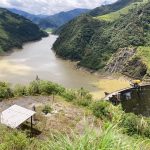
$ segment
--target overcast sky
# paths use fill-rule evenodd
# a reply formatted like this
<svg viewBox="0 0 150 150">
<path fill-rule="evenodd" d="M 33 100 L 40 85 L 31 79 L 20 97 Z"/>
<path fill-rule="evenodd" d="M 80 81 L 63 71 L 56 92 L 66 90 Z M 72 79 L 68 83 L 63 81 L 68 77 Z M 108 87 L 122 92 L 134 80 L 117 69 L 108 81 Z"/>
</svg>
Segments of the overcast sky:
<svg viewBox="0 0 150 150">
<path fill-rule="evenodd" d="M 99 6 L 105 3 L 111 3 L 116 1 L 118 0 L 0 0 L 0 7 L 8 7 L 20 9 L 34 14 L 53 14 L 57 13 L 61 11 L 65 11 L 70 10 L 76 8 L 86 8 L 91 9 Z"/>
</svg>

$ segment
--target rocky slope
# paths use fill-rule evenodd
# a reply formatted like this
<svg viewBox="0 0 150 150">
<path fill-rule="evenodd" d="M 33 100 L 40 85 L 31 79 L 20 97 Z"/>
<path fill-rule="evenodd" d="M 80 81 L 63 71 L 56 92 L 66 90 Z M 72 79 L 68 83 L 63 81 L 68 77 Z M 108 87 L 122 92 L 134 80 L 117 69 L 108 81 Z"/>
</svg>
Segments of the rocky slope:
<svg viewBox="0 0 150 150">
<path fill-rule="evenodd" d="M 113 54 L 111 58 L 108 62 L 108 63 L 105 67 L 105 71 L 107 71 L 111 73 L 123 73 L 125 75 L 136 78 L 143 78 L 147 72 L 147 66 L 142 62 L 143 61 L 139 59 L 141 58 L 135 58 L 134 56 L 137 50 L 136 48 L 120 48 L 117 52 Z"/>
</svg>

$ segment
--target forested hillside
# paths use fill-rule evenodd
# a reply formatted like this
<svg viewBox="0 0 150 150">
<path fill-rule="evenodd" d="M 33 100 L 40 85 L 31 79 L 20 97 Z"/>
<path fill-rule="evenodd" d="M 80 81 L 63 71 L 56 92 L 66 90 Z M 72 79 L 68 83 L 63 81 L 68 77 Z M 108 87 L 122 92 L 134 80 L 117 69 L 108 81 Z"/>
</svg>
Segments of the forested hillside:
<svg viewBox="0 0 150 150">
<path fill-rule="evenodd" d="M 2 54 L 2 53 L 10 50 L 10 49 L 14 47 L 18 47 L 21 48 L 23 43 L 26 42 L 36 40 L 42 39 L 40 38 L 47 35 L 48 34 L 40 30 L 38 26 L 34 24 L 30 21 L 18 15 L 12 13 L 5 9 L 1 8 L 0 9 L 0 54 Z"/>
<path fill-rule="evenodd" d="M 106 5 L 99 7 L 96 8 L 90 11 L 89 14 L 92 16 L 97 16 L 106 14 L 117 11 L 125 7 L 130 5 L 131 4 L 135 2 L 139 2 L 143 0 L 118 0 L 117 2 L 112 4 Z"/>
<path fill-rule="evenodd" d="M 148 56 L 150 52 L 148 47 L 150 38 L 150 24 L 149 26 L 150 18 L 150 2 L 147 0 L 136 0 L 130 1 L 120 0 L 112 5 L 102 6 L 91 11 L 88 15 L 84 15 L 77 18 L 67 24 L 62 28 L 60 32 L 60 36 L 55 43 L 53 47 L 56 52 L 56 54 L 66 59 L 78 60 L 80 65 L 91 69 L 96 70 L 104 69 L 113 72 L 118 69 L 115 67 L 120 67 L 117 59 L 112 59 L 112 57 L 118 52 L 118 48 L 120 51 L 125 50 L 136 49 L 130 58 L 124 61 L 123 68 L 118 72 L 120 72 L 133 77 L 143 78 L 144 76 L 149 74 L 149 63 Z M 108 19 L 107 20 L 108 16 L 115 16 L 111 13 L 116 14 L 116 18 L 111 19 L 113 20 Z M 143 71 L 141 66 L 145 66 Z M 126 52 L 122 54 L 126 56 Z"/>
</svg>

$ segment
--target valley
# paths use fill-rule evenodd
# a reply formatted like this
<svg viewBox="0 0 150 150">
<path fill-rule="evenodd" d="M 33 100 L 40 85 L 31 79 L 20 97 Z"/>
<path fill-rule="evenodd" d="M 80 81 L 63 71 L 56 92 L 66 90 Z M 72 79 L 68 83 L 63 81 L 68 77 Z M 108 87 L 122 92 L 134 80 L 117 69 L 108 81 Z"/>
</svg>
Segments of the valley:
<svg viewBox="0 0 150 150">
<path fill-rule="evenodd" d="M 58 37 L 54 35 L 50 34 L 49 33 L 49 37 L 43 38 L 42 40 L 25 44 L 24 45 L 22 49 L 13 49 L 13 53 L 12 53 L 7 56 L 1 56 L 0 59 L 0 75 L 1 81 L 5 81 L 10 83 L 13 84 L 27 84 L 36 78 L 37 74 L 40 79 L 44 80 L 48 80 L 62 85 L 67 88 L 78 89 L 82 87 L 88 90 L 93 94 L 95 98 L 101 98 L 105 97 L 104 92 L 111 92 L 130 86 L 129 83 L 128 79 L 123 78 L 119 77 L 114 77 L 112 76 L 99 73 L 91 73 L 83 69 L 77 69 L 76 67 L 76 63 L 74 62 L 63 60 L 61 58 L 57 58 L 57 57 L 52 49 L 52 46 L 55 41 Z M 114 87 L 109 85 L 113 83 L 120 85 L 116 87 Z"/>
<path fill-rule="evenodd" d="M 39 1 L 15 1 L 13 2 L 2 0 L 1 7 L 5 6 L 8 9 L 0 8 L 0 150 L 150 150 L 150 144 L 150 84 L 150 0 L 119 0 L 105 1 L 98 3 L 85 0 L 84 3 L 78 0 L 70 1 L 64 0 L 64 4 L 60 1 L 53 1 L 49 0 Z M 90 5 L 94 4 L 94 10 Z M 53 11 L 58 13 L 53 15 Z"/>
</svg>

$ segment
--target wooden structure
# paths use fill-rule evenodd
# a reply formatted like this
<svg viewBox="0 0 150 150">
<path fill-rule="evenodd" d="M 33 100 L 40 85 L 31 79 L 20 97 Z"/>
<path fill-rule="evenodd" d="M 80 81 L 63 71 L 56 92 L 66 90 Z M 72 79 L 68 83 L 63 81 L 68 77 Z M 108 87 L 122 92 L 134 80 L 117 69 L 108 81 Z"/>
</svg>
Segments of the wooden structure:
<svg viewBox="0 0 150 150">
<path fill-rule="evenodd" d="M 10 107 L 2 112 L 0 117 L 1 123 L 2 124 L 6 125 L 7 126 L 14 129 L 14 128 L 18 128 L 20 125 L 29 119 L 31 119 L 31 136 L 32 134 L 32 130 L 33 120 L 33 116 L 36 112 L 22 107 L 17 105 L 14 105 Z"/>
</svg>

